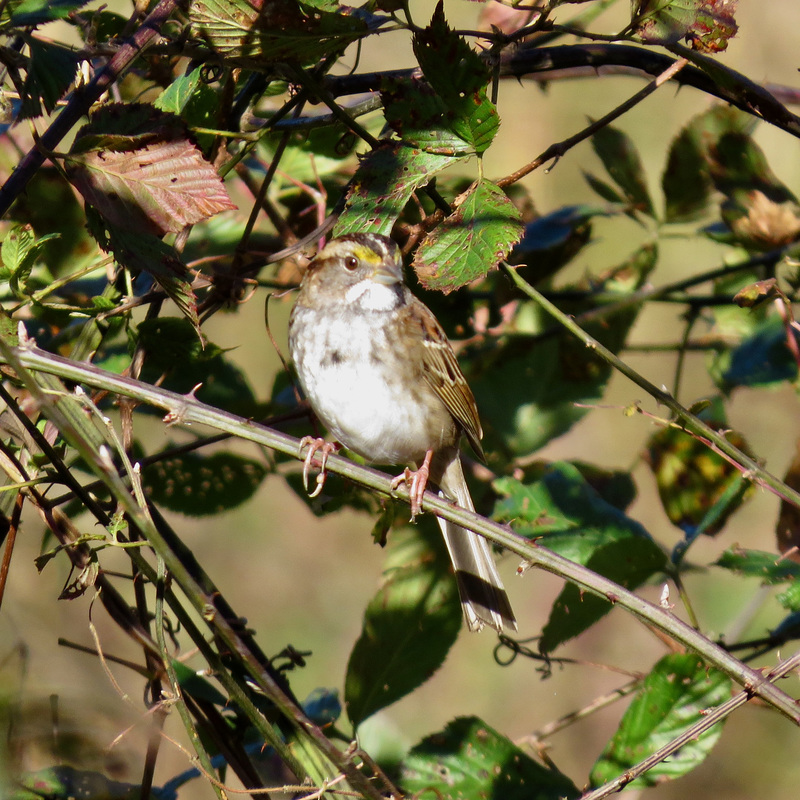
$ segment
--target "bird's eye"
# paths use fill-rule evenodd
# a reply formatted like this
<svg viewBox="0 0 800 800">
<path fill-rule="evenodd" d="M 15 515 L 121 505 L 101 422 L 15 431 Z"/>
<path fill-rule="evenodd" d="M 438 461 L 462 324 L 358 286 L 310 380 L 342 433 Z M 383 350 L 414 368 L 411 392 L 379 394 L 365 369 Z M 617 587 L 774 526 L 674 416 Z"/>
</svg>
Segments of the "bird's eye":
<svg viewBox="0 0 800 800">
<path fill-rule="evenodd" d="M 354 271 L 358 267 L 359 263 L 358 259 L 354 256 L 350 256 L 345 258 L 344 263 L 345 268 L 349 271 Z"/>
</svg>

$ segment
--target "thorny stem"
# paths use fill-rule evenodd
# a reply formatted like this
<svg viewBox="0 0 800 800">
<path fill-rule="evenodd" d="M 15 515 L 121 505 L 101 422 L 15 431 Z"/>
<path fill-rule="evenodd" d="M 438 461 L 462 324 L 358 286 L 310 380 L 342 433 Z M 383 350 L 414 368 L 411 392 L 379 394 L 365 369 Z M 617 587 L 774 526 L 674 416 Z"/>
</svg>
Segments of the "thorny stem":
<svg viewBox="0 0 800 800">
<path fill-rule="evenodd" d="M 749 695 L 759 697 L 799 725 L 800 711 L 795 700 L 762 676 L 666 610 L 644 600 L 631 592 L 586 568 L 516 535 L 507 528 L 477 514 L 458 507 L 430 492 L 426 492 L 422 508 L 479 534 L 523 558 L 526 563 L 553 573 L 574 583 L 579 587 L 624 608 L 642 621 L 664 632 L 668 637 L 701 656 L 709 663 L 727 674 L 745 688 Z M 0 343 L 3 361 L 10 364 L 9 359 L 25 369 L 47 373 L 127 396 L 170 412 L 170 417 L 188 423 L 203 424 L 300 459 L 299 440 L 228 413 L 206 406 L 191 396 L 183 396 L 152 386 L 109 373 L 89 364 L 76 363 L 29 346 L 10 349 Z M 385 496 L 395 495 L 408 502 L 408 492 L 403 486 L 394 492 L 391 477 L 372 469 L 358 465 L 340 456 L 330 455 L 327 468 Z M 678 408 L 687 426 L 703 430 L 703 435 L 720 439 L 664 392 L 652 387 L 655 397 Z M 189 598 L 204 598 L 203 589 L 184 574 L 173 573 L 181 584 L 186 579 Z M 763 477 L 766 473 L 752 461 L 724 442 L 728 449 L 733 449 L 756 475 Z M 800 506 L 800 495 L 781 484 L 783 494 Z M 218 615 L 214 615 L 227 642 L 236 642 Z M 637 383 L 645 380 L 625 366 L 625 374 L 636 376 Z M 589 345 L 600 351 L 606 349 L 591 339 Z M 154 545 L 161 551 L 164 542 L 159 535 Z M 186 573 L 178 563 L 175 568 Z M 564 316 L 554 308 L 559 318 Z"/>
<path fill-rule="evenodd" d="M 638 104 L 673 77 L 688 64 L 687 58 L 681 58 L 673 63 L 662 73 L 626 101 L 576 134 L 560 142 L 552 144 L 541 154 L 531 162 L 507 176 L 496 181 L 497 186 L 506 187 L 516 182 L 526 175 L 550 161 L 560 159 L 568 150 L 587 139 Z"/>
</svg>

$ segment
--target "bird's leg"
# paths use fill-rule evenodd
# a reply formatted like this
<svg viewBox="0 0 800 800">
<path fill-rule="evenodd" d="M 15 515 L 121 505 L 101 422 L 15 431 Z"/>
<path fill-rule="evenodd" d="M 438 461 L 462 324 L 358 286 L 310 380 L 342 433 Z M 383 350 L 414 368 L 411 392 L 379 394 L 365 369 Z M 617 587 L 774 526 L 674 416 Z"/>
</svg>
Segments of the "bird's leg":
<svg viewBox="0 0 800 800">
<path fill-rule="evenodd" d="M 394 478 L 392 482 L 392 489 L 396 489 L 401 483 L 405 483 L 408 489 L 409 493 L 411 509 L 411 517 L 412 521 L 421 511 L 422 502 L 430 474 L 430 466 L 433 455 L 433 450 L 429 449 L 426 453 L 424 460 L 417 470 L 413 471 L 407 467 L 404 471 L 404 473 Z"/>
<path fill-rule="evenodd" d="M 303 484 L 306 491 L 309 491 L 308 483 L 309 473 L 316 453 L 321 450 L 321 456 L 319 464 L 320 471 L 316 478 L 316 486 L 313 492 L 309 493 L 309 497 L 314 498 L 320 494 L 323 488 L 326 478 L 326 467 L 328 456 L 332 453 L 336 453 L 339 449 L 339 445 L 332 442 L 328 442 L 322 438 L 317 438 L 308 436 L 301 439 L 299 451 L 301 455 L 304 448 L 308 447 L 308 452 L 303 463 Z"/>
</svg>

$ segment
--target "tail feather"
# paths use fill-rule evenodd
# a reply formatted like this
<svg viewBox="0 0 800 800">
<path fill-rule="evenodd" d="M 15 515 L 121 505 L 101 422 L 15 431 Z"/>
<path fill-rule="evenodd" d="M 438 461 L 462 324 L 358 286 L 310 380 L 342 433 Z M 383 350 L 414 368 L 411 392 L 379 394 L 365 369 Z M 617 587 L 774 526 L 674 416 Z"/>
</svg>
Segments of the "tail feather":
<svg viewBox="0 0 800 800">
<path fill-rule="evenodd" d="M 517 630 L 517 623 L 493 557 L 489 543 L 482 536 L 450 522 L 437 518 L 454 567 L 462 604 L 468 627 L 471 631 L 480 631 L 486 624 L 501 633 L 505 627 Z M 439 481 L 442 495 L 455 501 L 465 509 L 475 510 L 457 453 L 446 465 Z"/>
</svg>

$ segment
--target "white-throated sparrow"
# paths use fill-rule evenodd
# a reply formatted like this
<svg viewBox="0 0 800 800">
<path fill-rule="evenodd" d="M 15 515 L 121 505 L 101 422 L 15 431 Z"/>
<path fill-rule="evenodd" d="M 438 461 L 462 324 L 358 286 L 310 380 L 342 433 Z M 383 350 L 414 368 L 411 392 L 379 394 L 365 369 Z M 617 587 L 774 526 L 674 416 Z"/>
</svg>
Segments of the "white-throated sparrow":
<svg viewBox="0 0 800 800">
<path fill-rule="evenodd" d="M 474 507 L 464 478 L 459 453 L 460 438 L 464 433 L 478 456 L 484 458 L 480 441 L 482 432 L 475 402 L 443 330 L 430 310 L 415 298 L 403 282 L 401 251 L 389 237 L 373 234 L 352 234 L 329 241 L 306 271 L 289 323 L 289 347 L 302 388 L 315 413 L 337 441 L 372 462 L 383 464 L 415 464 L 417 468 L 411 487 L 412 515 L 418 511 L 428 475 L 446 497 L 471 511 Z M 500 632 L 506 626 L 516 629 L 516 622 L 486 539 L 440 518 L 439 521 L 454 567 L 468 628 L 479 631 L 486 623 Z"/>
</svg>

